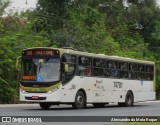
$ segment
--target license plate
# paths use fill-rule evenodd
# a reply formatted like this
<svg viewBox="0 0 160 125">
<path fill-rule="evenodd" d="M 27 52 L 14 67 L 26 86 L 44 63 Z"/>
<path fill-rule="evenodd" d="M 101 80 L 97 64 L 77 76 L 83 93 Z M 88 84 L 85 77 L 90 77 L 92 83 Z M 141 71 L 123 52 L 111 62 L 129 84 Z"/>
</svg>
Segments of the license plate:
<svg viewBox="0 0 160 125">
<path fill-rule="evenodd" d="M 35 100 L 40 98 L 37 96 L 32 96 L 32 99 L 36 99 Z"/>
</svg>

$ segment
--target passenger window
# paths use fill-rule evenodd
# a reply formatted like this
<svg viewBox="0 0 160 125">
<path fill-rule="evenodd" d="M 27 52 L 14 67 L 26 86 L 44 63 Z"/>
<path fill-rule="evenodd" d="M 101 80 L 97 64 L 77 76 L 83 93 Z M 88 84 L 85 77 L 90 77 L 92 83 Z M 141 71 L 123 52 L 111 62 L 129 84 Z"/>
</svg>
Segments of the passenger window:
<svg viewBox="0 0 160 125">
<path fill-rule="evenodd" d="M 102 59 L 93 59 L 93 66 L 96 67 L 105 67 L 105 61 Z"/>
<path fill-rule="evenodd" d="M 141 80 L 145 80 L 146 78 L 145 77 L 145 73 L 138 72 L 138 79 Z"/>
<path fill-rule="evenodd" d="M 92 75 L 91 64 L 91 58 L 87 57 L 82 57 L 84 56 L 80 57 L 79 56 L 78 63 L 79 61 L 78 71 L 78 75 L 83 76 L 91 76 Z"/>
<path fill-rule="evenodd" d="M 110 60 L 108 60 L 107 63 L 107 72 L 106 73 L 107 77 L 111 77 L 115 78 L 119 77 L 118 63 L 118 61 Z"/>
<path fill-rule="evenodd" d="M 105 72 L 105 60 L 103 59 L 94 58 L 93 61 L 93 75 L 96 76 L 100 77 L 104 77 L 106 73 Z"/>
<path fill-rule="evenodd" d="M 126 62 L 120 62 L 119 64 L 119 68 L 122 70 L 128 70 L 128 63 Z"/>
<path fill-rule="evenodd" d="M 146 68 L 146 72 L 151 73 L 155 72 L 154 71 L 154 70 L 153 66 L 151 66 L 147 65 Z"/>
<path fill-rule="evenodd" d="M 154 67 L 150 65 L 147 65 L 146 68 L 146 80 L 153 80 L 154 74 L 153 76 L 154 72 Z"/>
<path fill-rule="evenodd" d="M 79 57 L 79 65 L 84 66 L 91 66 L 91 58 L 87 57 Z"/>
<path fill-rule="evenodd" d="M 120 71 L 119 75 L 120 73 L 120 78 L 124 79 L 129 78 L 128 69 L 128 62 L 119 62 L 119 71 L 120 69 L 119 73 Z"/>
<path fill-rule="evenodd" d="M 94 76 L 105 77 L 105 69 L 99 68 L 94 68 L 93 70 L 93 74 Z"/>
<path fill-rule="evenodd" d="M 145 65 L 141 64 L 138 64 L 138 74 L 137 75 L 139 76 L 137 76 L 139 80 L 145 80 L 146 78 L 146 74 L 145 73 L 146 69 L 145 71 Z"/>
<path fill-rule="evenodd" d="M 146 73 L 146 80 L 153 80 L 153 74 L 151 73 Z"/>
<path fill-rule="evenodd" d="M 118 62 L 117 61 L 109 60 L 107 62 L 107 68 L 109 69 L 110 68 L 114 69 L 118 69 Z"/>
<path fill-rule="evenodd" d="M 129 72 L 125 71 L 120 70 L 120 78 L 124 79 L 128 78 L 128 73 Z"/>
<path fill-rule="evenodd" d="M 62 62 L 65 63 L 76 63 L 76 56 L 72 55 L 64 55 L 62 58 Z"/>
<path fill-rule="evenodd" d="M 137 79 L 137 72 L 133 71 L 129 71 L 128 77 L 130 78 L 128 79 Z"/>
<path fill-rule="evenodd" d="M 137 79 L 137 64 L 135 63 L 129 63 L 129 74 L 128 75 L 129 79 Z"/>
<path fill-rule="evenodd" d="M 133 63 L 129 63 L 129 70 L 132 71 L 137 71 L 137 64 Z"/>
<path fill-rule="evenodd" d="M 145 65 L 141 64 L 139 64 L 138 67 L 138 71 L 141 72 L 145 72 Z"/>
</svg>

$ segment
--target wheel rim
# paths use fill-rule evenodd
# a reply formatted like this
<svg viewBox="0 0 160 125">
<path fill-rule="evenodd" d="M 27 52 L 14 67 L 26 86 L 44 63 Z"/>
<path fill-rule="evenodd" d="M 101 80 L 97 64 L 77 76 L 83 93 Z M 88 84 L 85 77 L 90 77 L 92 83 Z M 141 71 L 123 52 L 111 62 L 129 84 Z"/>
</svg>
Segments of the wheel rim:
<svg viewBox="0 0 160 125">
<path fill-rule="evenodd" d="M 128 105 L 131 105 L 132 103 L 132 99 L 131 95 L 128 95 L 127 97 L 127 101 Z"/>
<path fill-rule="evenodd" d="M 80 94 L 77 98 L 77 104 L 79 105 L 83 105 L 83 98 Z"/>
</svg>

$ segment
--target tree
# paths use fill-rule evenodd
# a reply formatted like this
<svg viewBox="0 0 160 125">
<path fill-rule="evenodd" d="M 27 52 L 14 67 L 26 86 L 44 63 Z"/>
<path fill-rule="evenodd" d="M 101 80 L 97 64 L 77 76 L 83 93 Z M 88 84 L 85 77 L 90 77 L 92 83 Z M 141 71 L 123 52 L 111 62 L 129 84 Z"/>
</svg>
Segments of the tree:
<svg viewBox="0 0 160 125">
<path fill-rule="evenodd" d="M 10 14 L 5 17 L 1 16 L 5 14 L 4 10 L 10 3 L 6 0 L 1 0 L 0 3 L 0 61 L 0 91 L 2 94 L 0 96 L 1 103 L 13 103 L 18 102 L 18 93 L 16 89 L 14 89 L 18 87 L 18 72 L 15 67 L 16 57 L 20 56 L 23 49 L 34 47 L 61 47 L 65 46 L 74 48 L 81 51 L 86 51 L 94 53 L 100 53 L 108 55 L 113 55 L 124 56 L 139 59 L 143 59 L 147 60 L 156 61 L 157 65 L 160 65 L 159 61 L 160 57 L 159 50 L 160 42 L 160 9 L 156 5 L 154 0 L 128 0 L 129 3 L 128 6 L 124 6 L 121 0 L 74 0 L 38 0 L 37 6 L 35 10 L 28 10 L 20 14 Z M 157 73 L 157 78 L 158 84 L 160 79 L 160 74 Z M 156 72 L 160 72 L 158 67 Z"/>
<path fill-rule="evenodd" d="M 2 29 L 3 24 L 2 26 L 3 19 L 2 17 L 5 13 L 5 9 L 9 6 L 9 0 L 1 0 L 0 3 L 0 34 L 3 30 Z"/>
<path fill-rule="evenodd" d="M 0 3 L 0 17 L 4 16 L 2 15 L 5 14 L 5 10 L 9 5 L 10 4 L 9 0 L 1 0 Z"/>
<path fill-rule="evenodd" d="M 1 16 L 0 21 L 1 19 L 0 44 L 0 94 L 0 103 L 17 103 L 19 102 L 18 95 L 18 82 L 19 80 L 18 75 L 19 77 L 18 72 L 15 66 L 16 62 L 16 58 L 21 55 L 22 50 L 33 46 L 36 47 L 41 46 L 45 46 L 49 45 L 48 38 L 48 36 L 44 36 L 44 34 L 45 33 L 41 32 L 38 34 L 35 33 L 31 31 L 30 25 L 29 21 L 24 18 L 21 16 L 17 15 L 17 13 L 13 14 L 12 12 L 12 15 L 6 15 L 5 17 Z M 5 9 L 6 6 L 2 8 Z"/>
<path fill-rule="evenodd" d="M 2 41 L 2 31 L 3 33 L 5 29 L 4 28 L 4 22 L 5 22 L 3 17 L 1 16 L 3 16 L 5 12 L 5 8 L 8 7 L 9 3 L 9 1 L 7 0 L 4 0 L 0 1 L 0 37 L 1 35 L 0 40 L 0 58 L 1 56 L 0 61 L 1 59 L 0 64 L 0 94 L 1 92 L 0 97 L 0 103 L 16 102 L 15 101 L 16 96 L 16 92 L 13 88 L 12 89 L 10 84 L 9 81 L 11 80 L 7 81 L 7 79 L 11 79 L 12 75 L 10 74 L 14 72 L 10 72 L 10 68 L 12 68 L 12 60 L 8 58 L 9 54 L 11 56 L 13 53 L 7 49 L 7 47 Z M 15 73 L 14 77 L 16 75 Z"/>
</svg>

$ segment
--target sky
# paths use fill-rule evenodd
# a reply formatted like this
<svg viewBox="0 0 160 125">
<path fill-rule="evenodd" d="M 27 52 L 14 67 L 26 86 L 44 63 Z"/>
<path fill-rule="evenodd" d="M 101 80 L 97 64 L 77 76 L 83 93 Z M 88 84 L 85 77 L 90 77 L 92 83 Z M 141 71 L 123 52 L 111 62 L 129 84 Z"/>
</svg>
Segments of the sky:
<svg viewBox="0 0 160 125">
<path fill-rule="evenodd" d="M 14 9 L 20 11 L 25 10 L 31 8 L 35 8 L 36 6 L 37 0 L 9 0 L 11 1 L 11 5 L 10 5 L 9 9 Z M 157 0 L 157 2 L 160 6 L 160 0 Z"/>
<path fill-rule="evenodd" d="M 36 6 L 37 0 L 9 0 L 11 3 L 9 8 L 7 9 L 14 9 L 20 11 L 25 10 L 31 8 L 35 8 Z"/>
<path fill-rule="evenodd" d="M 157 0 L 157 2 L 160 6 L 160 0 Z"/>
</svg>

